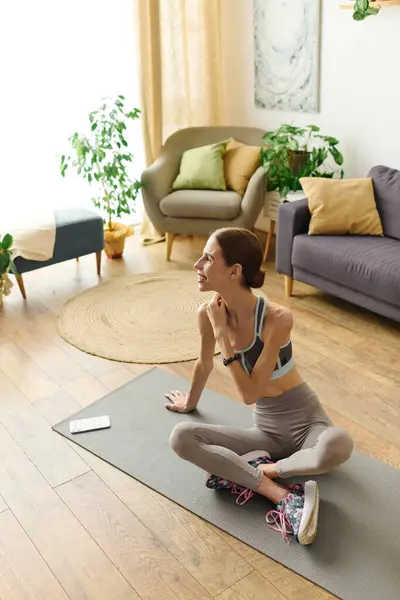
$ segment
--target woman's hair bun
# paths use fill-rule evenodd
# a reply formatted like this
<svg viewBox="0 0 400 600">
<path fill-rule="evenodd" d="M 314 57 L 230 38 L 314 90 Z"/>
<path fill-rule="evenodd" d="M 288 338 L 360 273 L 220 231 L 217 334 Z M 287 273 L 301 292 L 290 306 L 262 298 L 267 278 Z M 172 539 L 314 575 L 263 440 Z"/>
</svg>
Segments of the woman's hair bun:
<svg viewBox="0 0 400 600">
<path fill-rule="evenodd" d="M 251 288 L 260 288 L 263 286 L 265 278 L 265 272 L 261 270 L 259 270 L 253 277 L 251 281 L 249 284 Z"/>
</svg>

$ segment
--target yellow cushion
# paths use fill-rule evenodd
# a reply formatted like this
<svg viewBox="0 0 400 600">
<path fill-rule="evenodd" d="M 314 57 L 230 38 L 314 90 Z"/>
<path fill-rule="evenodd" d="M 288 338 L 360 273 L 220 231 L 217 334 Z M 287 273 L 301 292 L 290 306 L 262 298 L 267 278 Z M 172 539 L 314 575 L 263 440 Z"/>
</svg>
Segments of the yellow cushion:
<svg viewBox="0 0 400 600">
<path fill-rule="evenodd" d="M 224 169 L 227 188 L 231 189 L 243 196 L 246 190 L 249 180 L 255 171 L 261 164 L 260 155 L 260 147 L 254 146 L 248 146 L 230 138 L 226 149 L 226 153 L 224 157 Z"/>
<path fill-rule="evenodd" d="M 333 179 L 308 177 L 299 179 L 303 189 L 308 199 L 309 208 L 311 215 L 311 219 L 309 227 L 309 235 L 327 234 L 338 235 L 346 234 L 383 236 L 382 224 L 376 206 L 371 178 L 343 179 Z"/>
</svg>

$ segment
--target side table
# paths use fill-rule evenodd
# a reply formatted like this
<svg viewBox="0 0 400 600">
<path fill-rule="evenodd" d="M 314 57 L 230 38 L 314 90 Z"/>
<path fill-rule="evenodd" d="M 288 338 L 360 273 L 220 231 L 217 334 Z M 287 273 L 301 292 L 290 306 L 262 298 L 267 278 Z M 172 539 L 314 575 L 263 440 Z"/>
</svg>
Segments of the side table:
<svg viewBox="0 0 400 600">
<path fill-rule="evenodd" d="M 264 254 L 263 262 L 267 261 L 273 235 L 275 231 L 275 227 L 278 217 L 278 213 L 281 202 L 291 202 L 306 198 L 305 193 L 301 190 L 294 192 L 289 192 L 285 198 L 281 199 L 278 192 L 269 192 L 266 196 L 266 212 L 270 220 L 270 223 L 267 238 Z"/>
</svg>

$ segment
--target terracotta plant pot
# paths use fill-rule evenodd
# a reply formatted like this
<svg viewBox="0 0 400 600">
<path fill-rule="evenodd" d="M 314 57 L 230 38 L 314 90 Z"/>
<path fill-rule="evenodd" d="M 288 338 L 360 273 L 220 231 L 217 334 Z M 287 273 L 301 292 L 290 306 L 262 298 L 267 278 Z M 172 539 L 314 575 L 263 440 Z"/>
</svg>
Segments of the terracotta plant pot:
<svg viewBox="0 0 400 600">
<path fill-rule="evenodd" d="M 118 259 L 122 257 L 126 237 L 127 237 L 133 234 L 133 230 L 128 226 L 122 223 L 112 222 L 112 227 L 111 231 L 105 224 L 104 229 L 104 250 L 109 259 Z"/>
</svg>

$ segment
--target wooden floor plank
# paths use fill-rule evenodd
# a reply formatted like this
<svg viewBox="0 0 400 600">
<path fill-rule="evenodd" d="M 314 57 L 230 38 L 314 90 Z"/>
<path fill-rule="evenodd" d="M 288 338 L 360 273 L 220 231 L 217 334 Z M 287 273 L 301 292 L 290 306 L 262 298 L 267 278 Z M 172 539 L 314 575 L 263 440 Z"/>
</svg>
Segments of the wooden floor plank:
<svg viewBox="0 0 400 600">
<path fill-rule="evenodd" d="M 42 334 L 35 324 L 32 323 L 27 326 L 23 326 L 17 333 L 13 334 L 12 338 L 19 347 L 27 354 L 68 393 L 82 406 L 86 406 L 105 395 L 108 391 L 96 378 L 91 375 L 55 344 Z"/>
<path fill-rule="evenodd" d="M 128 507 L 164 546 L 210 594 L 214 596 L 229 587 L 251 571 L 252 567 L 243 559 L 211 529 L 209 525 L 191 513 L 181 508 L 166 498 L 82 449 L 76 449 L 86 461 L 99 476 Z"/>
<path fill-rule="evenodd" d="M 160 543 L 155 537 L 97 475 L 91 472 L 61 486 L 57 490 L 62 499 L 137 592 L 143 600 L 198 600 L 206 600 L 212 598 L 187 571 Z"/>
<path fill-rule="evenodd" d="M 281 593 L 264 578 L 258 573 L 254 571 L 241 580 L 233 586 L 228 589 L 223 593 L 217 596 L 217 600 L 286 600 L 285 596 Z"/>
<path fill-rule="evenodd" d="M 349 328 L 354 331 L 361 334 L 369 344 L 376 342 L 380 344 L 384 343 L 387 348 L 400 347 L 400 324 L 394 321 L 362 308 L 358 306 L 322 292 L 313 288 L 308 288 L 308 293 L 302 298 L 293 297 L 294 305 L 296 307 L 300 305 L 308 310 L 313 314 L 321 316 L 329 321 L 328 328 L 332 322 Z"/>
<path fill-rule="evenodd" d="M 8 377 L 31 402 L 54 395 L 58 392 L 60 388 L 56 382 L 48 375 L 16 344 L 12 341 L 8 340 L 0 345 L 0 368 Z"/>
<path fill-rule="evenodd" d="M 45 313 L 39 313 L 34 317 L 33 321 L 43 334 L 61 350 L 95 378 L 105 375 L 119 368 L 121 363 L 109 360 L 86 353 L 73 346 L 64 340 L 60 335 L 57 328 L 57 324 L 54 313 L 47 312 Z"/>
<path fill-rule="evenodd" d="M 395 413 L 400 414 L 400 386 L 393 381 L 387 382 L 378 381 L 371 372 L 364 373 L 358 370 L 357 366 L 352 363 L 344 364 L 335 359 L 325 357 L 319 361 L 317 369 L 310 369 L 311 372 L 320 372 L 328 380 L 338 384 L 352 392 L 357 392 L 361 395 L 364 393 L 373 393 L 380 397 L 382 401 L 392 406 Z"/>
<path fill-rule="evenodd" d="M 270 585 L 277 589 L 286 600 L 331 600 L 337 597 L 302 577 L 298 575 L 276 561 L 261 553 L 226 533 L 215 528 L 224 540 L 228 543 L 268 581 Z"/>
<path fill-rule="evenodd" d="M 395 445 L 400 445 L 400 409 L 392 405 L 374 391 L 357 390 L 343 383 L 341 377 L 343 370 L 342 366 L 331 358 L 326 361 L 307 368 L 306 372 L 309 383 L 318 394 L 323 404 L 336 410 L 349 419 L 354 420 L 367 429 Z"/>
<path fill-rule="evenodd" d="M 350 365 L 353 370 L 369 378 L 373 378 L 379 384 L 390 387 L 396 386 L 400 387 L 400 370 L 394 362 L 390 360 L 390 353 L 385 347 L 378 351 L 376 346 L 372 347 L 363 342 L 352 347 L 334 346 L 328 344 L 323 348 L 319 347 L 319 351 L 327 358 L 334 359 L 344 367 L 348 367 Z M 313 340 L 310 336 L 308 343 L 311 347 Z"/>
<path fill-rule="evenodd" d="M 0 425 L 0 492 L 19 522 L 67 593 L 72 600 L 139 600 L 139 597 L 132 588 L 68 509 L 57 494 L 44 479 L 2 425 Z"/>
<path fill-rule="evenodd" d="M 64 439 L 53 431 L 48 423 L 38 411 L 19 391 L 9 379 L 0 371 L 0 421 L 52 487 L 58 485 L 86 472 L 90 469 L 83 460 L 66 444 Z"/>
<path fill-rule="evenodd" d="M 44 417 L 50 425 L 54 425 L 78 412 L 82 407 L 63 390 L 61 388 L 60 391 L 53 396 L 35 402 L 34 405 L 37 409 Z"/>
<path fill-rule="evenodd" d="M 0 515 L 0 598 L 7 600 L 69 600 L 67 595 L 45 562 L 12 513 L 8 510 Z"/>
<path fill-rule="evenodd" d="M 112 391 L 122 386 L 135 378 L 135 374 L 124 366 L 119 366 L 118 368 L 99 377 L 98 379 L 101 383 L 108 391 Z"/>
<path fill-rule="evenodd" d="M 335 425 L 343 428 L 349 432 L 355 441 L 355 449 L 367 455 L 374 457 L 396 468 L 400 468 L 400 447 L 389 442 L 385 439 L 376 435 L 374 432 L 367 429 L 354 420 L 349 419 L 336 410 L 328 407 L 327 412 Z"/>
<path fill-rule="evenodd" d="M 8 506 L 5 501 L 3 497 L 0 494 L 0 513 L 8 509 Z"/>
</svg>

